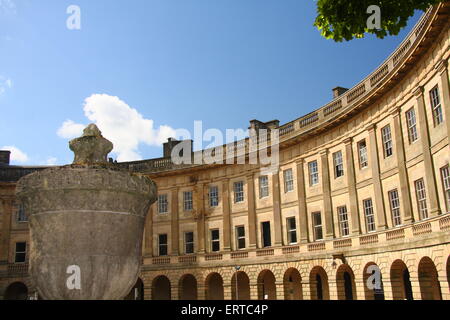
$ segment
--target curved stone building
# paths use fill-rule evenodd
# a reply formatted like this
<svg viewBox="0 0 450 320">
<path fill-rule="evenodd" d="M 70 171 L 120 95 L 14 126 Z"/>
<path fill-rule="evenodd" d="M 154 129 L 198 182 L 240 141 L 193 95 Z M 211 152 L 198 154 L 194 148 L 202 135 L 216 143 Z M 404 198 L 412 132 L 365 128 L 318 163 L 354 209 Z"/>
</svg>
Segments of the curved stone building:
<svg viewBox="0 0 450 320">
<path fill-rule="evenodd" d="M 165 299 L 354 299 L 361 300 L 384 299 L 450 299 L 449 283 L 450 279 L 450 102 L 448 65 L 450 54 L 450 5 L 447 1 L 428 10 L 403 42 L 380 67 L 350 90 L 336 87 L 334 100 L 312 113 L 281 126 L 275 121 L 267 123 L 252 120 L 251 127 L 280 129 L 280 171 L 265 176 L 258 165 L 243 164 L 223 165 L 174 165 L 169 157 L 117 164 L 150 176 L 158 185 L 158 202 L 151 207 L 146 223 L 142 272 L 135 290 L 126 298 Z M 0 295 L 7 299 L 26 297 L 35 291 L 27 275 L 28 227 L 25 213 L 14 197 L 15 183 L 20 177 L 41 168 L 9 166 L 8 152 L 0 152 L 0 183 Z M 177 142 L 171 139 L 165 146 L 166 157 Z M 239 143 L 248 146 L 248 140 Z"/>
</svg>

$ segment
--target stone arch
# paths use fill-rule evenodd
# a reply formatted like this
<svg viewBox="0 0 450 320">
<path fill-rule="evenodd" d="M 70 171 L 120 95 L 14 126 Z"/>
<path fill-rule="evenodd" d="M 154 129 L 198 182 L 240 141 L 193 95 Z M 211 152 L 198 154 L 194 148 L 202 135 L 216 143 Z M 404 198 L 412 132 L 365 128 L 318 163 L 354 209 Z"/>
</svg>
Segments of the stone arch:
<svg viewBox="0 0 450 320">
<path fill-rule="evenodd" d="M 223 279 L 221 275 L 220 274 L 216 272 L 211 272 L 206 278 L 205 283 L 205 287 L 206 293 L 205 295 L 207 300 L 224 300 L 224 294 Z"/>
<path fill-rule="evenodd" d="M 395 300 L 413 300 L 413 296 L 409 270 L 405 263 L 399 259 L 393 262 L 391 266 L 390 275 L 390 279 L 392 288 L 393 298 Z"/>
<path fill-rule="evenodd" d="M 418 278 L 420 287 L 421 295 L 422 300 L 442 300 L 442 297 L 440 285 L 438 278 L 438 273 L 435 265 L 433 261 L 428 257 L 424 257 L 419 261 L 418 272 Z"/>
<path fill-rule="evenodd" d="M 180 278 L 179 283 L 179 300 L 197 300 L 197 290 L 198 286 L 197 284 L 197 280 L 194 275 L 190 274 L 185 274 Z"/>
<path fill-rule="evenodd" d="M 130 292 L 124 299 L 125 300 L 144 300 L 144 284 L 141 278 L 138 278 L 135 285 L 133 287 Z"/>
<path fill-rule="evenodd" d="M 160 276 L 155 277 L 152 282 L 152 300 L 171 300 L 171 283 L 168 277 L 164 275 L 160 275 Z"/>
<path fill-rule="evenodd" d="M 271 270 L 265 269 L 259 273 L 257 280 L 258 295 L 258 299 L 261 300 L 276 300 L 276 281 L 275 276 Z"/>
<path fill-rule="evenodd" d="M 22 282 L 13 282 L 6 288 L 4 296 L 4 300 L 27 300 L 28 298 L 28 287 Z"/>
<path fill-rule="evenodd" d="M 379 267 L 375 262 L 370 262 L 366 264 L 363 273 L 363 281 L 365 297 L 366 300 L 385 300 L 384 288 L 381 269 Z M 370 277 L 372 277 L 371 285 L 372 283 L 372 288 L 368 288 L 368 282 Z M 379 272 L 379 279 L 377 279 L 376 271 L 373 267 L 377 267 Z M 381 282 L 377 283 L 377 281 L 378 280 Z"/>
<path fill-rule="evenodd" d="M 337 293 L 339 300 L 357 300 L 356 290 L 355 277 L 352 268 L 346 264 L 342 264 L 338 269 L 336 273 L 336 277 Z"/>
<path fill-rule="evenodd" d="M 284 296 L 285 300 L 303 300 L 302 279 L 300 272 L 295 268 L 289 268 L 285 273 L 283 278 L 284 290 Z"/>
<path fill-rule="evenodd" d="M 309 276 L 310 282 L 311 300 L 329 300 L 330 298 L 328 279 L 327 273 L 323 267 L 319 266 L 315 266 L 311 271 Z"/>
<path fill-rule="evenodd" d="M 250 300 L 250 280 L 247 274 L 243 271 L 238 271 L 233 274 L 231 281 L 232 300 Z"/>
</svg>

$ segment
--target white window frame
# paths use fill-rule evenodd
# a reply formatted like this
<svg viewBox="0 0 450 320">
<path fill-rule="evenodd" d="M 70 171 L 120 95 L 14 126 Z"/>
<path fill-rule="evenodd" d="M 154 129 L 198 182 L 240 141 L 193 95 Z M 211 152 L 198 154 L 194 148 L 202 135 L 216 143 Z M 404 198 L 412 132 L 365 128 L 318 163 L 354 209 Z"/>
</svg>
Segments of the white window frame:
<svg viewBox="0 0 450 320">
<path fill-rule="evenodd" d="M 168 213 L 168 195 L 166 194 L 160 194 L 159 196 L 158 194 L 158 199 L 157 203 L 158 207 L 158 214 L 164 214 Z"/>
<path fill-rule="evenodd" d="M 183 207 L 184 211 L 192 211 L 193 209 L 193 192 L 191 191 L 184 191 L 183 194 Z"/>
<path fill-rule="evenodd" d="M 430 91 L 430 96 L 432 111 L 434 127 L 438 126 L 439 125 L 444 121 L 443 116 L 442 106 L 440 97 L 439 86 L 437 85 L 432 89 Z"/>
<path fill-rule="evenodd" d="M 288 217 L 286 220 L 287 238 L 289 245 L 293 245 L 298 243 L 297 227 L 297 223 L 295 215 L 291 217 Z M 291 221 L 295 222 L 294 223 L 294 227 L 292 226 Z M 293 239 L 295 236 L 295 241 L 293 241 Z"/>
<path fill-rule="evenodd" d="M 387 158 L 393 155 L 393 148 L 392 137 L 392 133 L 390 125 L 387 125 L 381 129 L 382 139 L 383 144 L 384 158 Z"/>
<path fill-rule="evenodd" d="M 414 183 L 416 191 L 416 197 L 419 215 L 420 220 L 423 220 L 428 218 L 428 212 L 427 197 L 425 183 L 423 178 L 416 180 Z"/>
<path fill-rule="evenodd" d="M 363 206 L 365 219 L 366 225 L 366 229 L 368 233 L 377 231 L 376 230 L 376 223 L 375 216 L 373 208 L 373 202 L 371 198 L 363 200 Z"/>
<path fill-rule="evenodd" d="M 210 207 L 218 207 L 219 203 L 219 195 L 218 186 L 210 186 L 209 191 L 209 203 Z"/>
<path fill-rule="evenodd" d="M 14 263 L 17 264 L 23 264 L 27 262 L 27 242 L 23 241 L 20 241 L 15 243 L 15 249 L 14 253 L 15 253 L 14 259 Z M 18 248 L 17 248 L 19 244 L 24 244 L 24 251 L 18 251 Z M 23 255 L 23 261 L 18 261 L 18 255 Z"/>
<path fill-rule="evenodd" d="M 217 229 L 210 229 L 211 245 L 211 252 L 220 252 L 220 230 L 216 228 Z M 213 232 L 214 232 L 217 231 L 217 235 L 218 235 L 217 239 L 214 239 L 213 236 Z M 218 245 L 218 250 L 214 250 L 214 244 L 217 243 Z"/>
<path fill-rule="evenodd" d="M 161 256 L 167 256 L 169 254 L 168 249 L 168 234 L 158 234 L 158 255 Z M 165 236 L 166 238 L 166 243 L 161 243 L 161 236 Z M 162 254 L 161 251 L 161 247 L 165 247 L 166 254 Z"/>
<path fill-rule="evenodd" d="M 193 231 L 188 231 L 184 233 L 185 254 L 194 254 L 195 252 L 195 236 Z M 188 234 L 192 234 L 192 241 L 189 241 L 187 240 L 187 236 Z M 192 252 L 188 252 L 188 245 L 191 246 L 192 246 Z"/>
<path fill-rule="evenodd" d="M 402 225 L 402 221 L 401 217 L 400 206 L 399 194 L 397 189 L 394 189 L 390 191 L 389 190 L 388 195 L 390 205 L 392 221 L 394 227 L 397 227 Z"/>
<path fill-rule="evenodd" d="M 359 164 L 361 170 L 368 167 L 368 160 L 367 143 L 365 139 L 362 140 L 357 143 L 358 149 Z"/>
<path fill-rule="evenodd" d="M 319 184 L 319 177 L 318 162 L 319 161 L 315 160 L 308 163 L 309 177 L 309 182 L 310 186 L 314 186 Z"/>
<path fill-rule="evenodd" d="M 337 212 L 338 216 L 339 226 L 341 237 L 345 237 L 350 235 L 350 229 L 348 217 L 347 206 L 341 206 L 337 208 Z"/>
<path fill-rule="evenodd" d="M 287 169 L 283 171 L 284 185 L 284 192 L 286 193 L 294 191 L 294 185 L 293 170 L 291 169 Z"/>
<path fill-rule="evenodd" d="M 344 170 L 343 158 L 342 151 L 338 151 L 334 153 L 333 152 L 333 156 L 334 172 L 335 178 L 339 178 L 344 176 L 345 173 Z"/>
<path fill-rule="evenodd" d="M 238 182 L 234 182 L 233 186 L 234 194 L 234 203 L 240 203 L 244 202 L 244 185 L 243 181 L 236 181 Z"/>
<path fill-rule="evenodd" d="M 313 212 L 311 213 L 314 241 L 320 241 L 324 240 L 323 229 L 323 225 L 322 216 L 321 212 L 317 211 L 318 212 Z M 315 217 L 317 217 L 317 215 L 320 219 L 320 224 L 316 224 L 317 221 L 316 221 Z M 318 235 L 320 229 L 320 238 Z"/>
<path fill-rule="evenodd" d="M 443 185 L 444 195 L 446 201 L 446 205 L 447 213 L 450 212 L 450 166 L 448 163 L 447 165 L 440 169 L 441 173 L 442 181 Z"/>
<path fill-rule="evenodd" d="M 417 121 L 417 120 L 414 107 L 405 112 L 406 121 L 408 130 L 408 135 L 409 143 L 411 144 L 416 141 L 418 140 Z"/>
<path fill-rule="evenodd" d="M 245 227 L 244 225 L 240 225 L 235 227 L 236 243 L 236 249 L 238 250 L 242 250 L 246 249 L 246 236 Z M 240 247 L 240 240 L 243 240 L 244 242 L 244 246 L 242 247 Z M 242 229 L 243 231 L 243 235 L 239 235 L 239 229 Z"/>
<path fill-rule="evenodd" d="M 258 180 L 259 180 L 259 197 L 260 199 L 265 198 L 269 196 L 269 179 L 267 175 L 263 175 L 265 176 L 260 176 Z"/>
</svg>

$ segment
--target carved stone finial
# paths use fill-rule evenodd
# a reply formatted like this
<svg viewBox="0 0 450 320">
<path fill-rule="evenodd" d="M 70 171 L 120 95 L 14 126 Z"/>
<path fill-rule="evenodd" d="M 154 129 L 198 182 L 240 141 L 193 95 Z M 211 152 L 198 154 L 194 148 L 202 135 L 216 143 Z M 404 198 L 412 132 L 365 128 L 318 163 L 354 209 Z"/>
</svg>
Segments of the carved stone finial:
<svg viewBox="0 0 450 320">
<path fill-rule="evenodd" d="M 82 164 L 103 163 L 107 163 L 107 156 L 113 149 L 113 144 L 102 136 L 101 132 L 95 124 L 90 124 L 85 128 L 83 132 L 83 136 L 72 140 L 69 143 L 69 147 L 75 154 L 74 164 Z"/>
</svg>

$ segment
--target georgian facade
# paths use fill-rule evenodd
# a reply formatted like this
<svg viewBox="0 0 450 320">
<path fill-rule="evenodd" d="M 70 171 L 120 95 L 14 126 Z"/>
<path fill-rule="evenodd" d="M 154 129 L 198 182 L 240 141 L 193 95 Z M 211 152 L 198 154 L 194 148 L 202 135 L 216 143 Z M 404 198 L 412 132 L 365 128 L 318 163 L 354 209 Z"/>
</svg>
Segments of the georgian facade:
<svg viewBox="0 0 450 320">
<path fill-rule="evenodd" d="M 174 165 L 169 158 L 117 164 L 147 175 L 158 184 L 158 200 L 151 208 L 146 221 L 141 277 L 129 298 L 166 299 L 450 299 L 449 283 L 450 279 L 450 98 L 448 65 L 450 54 L 449 3 L 444 3 L 430 9 L 403 42 L 379 68 L 349 91 L 339 89 L 333 101 L 308 115 L 281 126 L 276 122 L 270 122 L 270 128 L 276 127 L 280 133 L 280 167 L 278 172 L 264 174 L 260 166 L 247 164 L 221 165 Z M 24 212 L 14 199 L 15 183 L 19 177 L 40 168 L 28 168 L 3 165 L 0 170 L 0 295 L 6 298 L 19 297 L 25 286 L 29 294 L 35 291 L 27 276 L 28 226 Z M 374 291 L 368 282 L 376 265 L 381 271 L 382 288 Z"/>
</svg>

